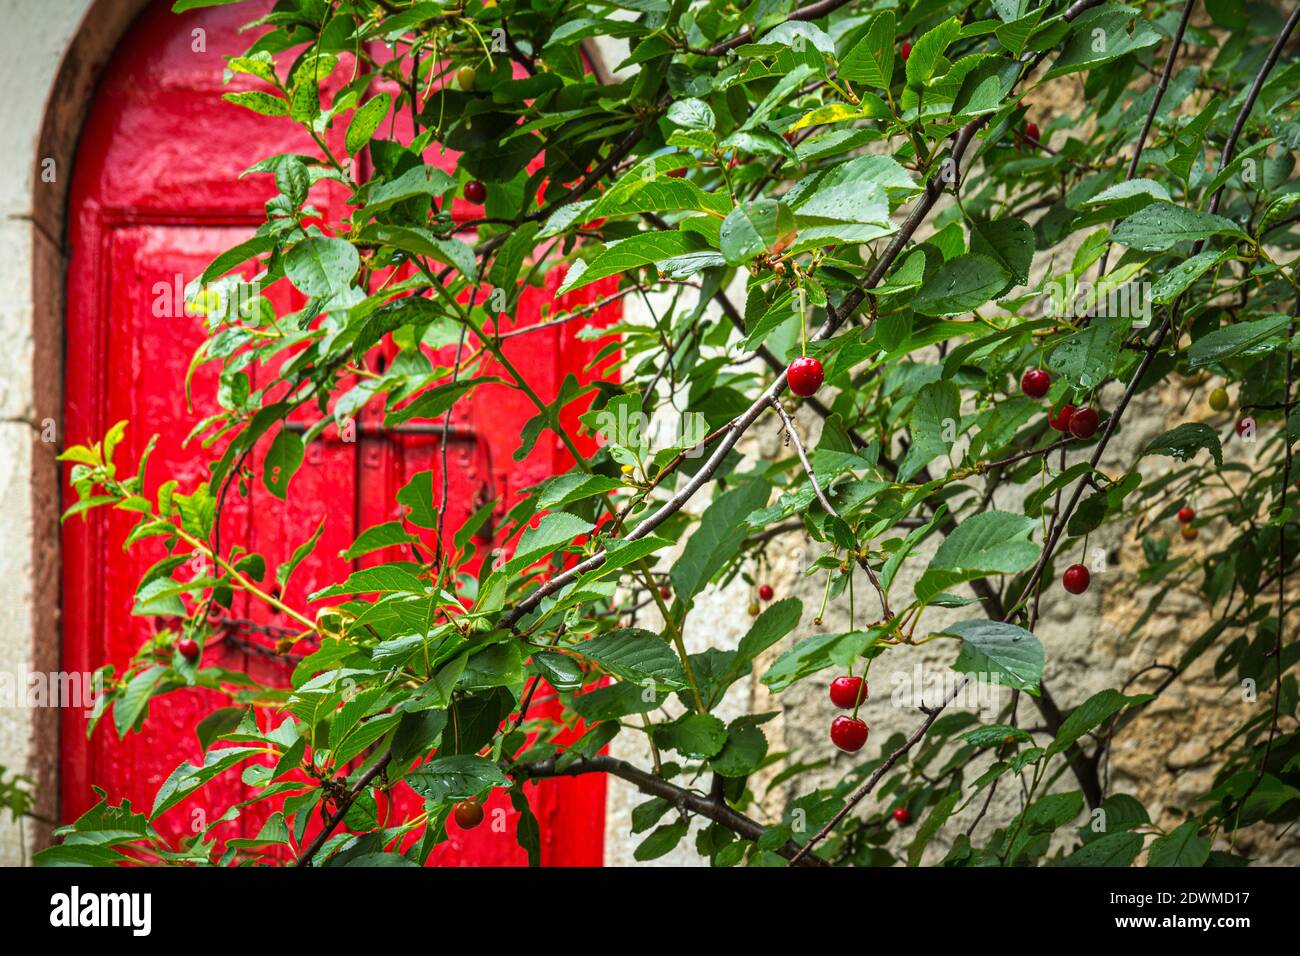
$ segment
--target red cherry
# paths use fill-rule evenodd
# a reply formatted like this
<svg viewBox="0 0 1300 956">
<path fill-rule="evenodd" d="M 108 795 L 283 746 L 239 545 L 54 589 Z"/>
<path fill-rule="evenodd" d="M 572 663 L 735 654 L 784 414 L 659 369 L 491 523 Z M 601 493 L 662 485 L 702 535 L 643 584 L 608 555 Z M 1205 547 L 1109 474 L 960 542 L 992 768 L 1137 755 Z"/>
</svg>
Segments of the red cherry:
<svg viewBox="0 0 1300 956">
<path fill-rule="evenodd" d="M 1177 513 L 1177 520 L 1183 524 L 1189 524 L 1195 519 L 1196 513 L 1190 506 L 1182 506 Z"/>
<path fill-rule="evenodd" d="M 850 676 L 841 676 L 834 679 L 830 686 L 830 700 L 838 707 L 842 709 L 851 709 L 857 707 L 867 696 L 867 685 L 863 678 Z"/>
<path fill-rule="evenodd" d="M 1084 564 L 1074 564 L 1067 568 L 1063 575 L 1062 580 L 1063 585 L 1067 591 L 1073 594 L 1080 594 L 1086 591 L 1090 584 L 1090 572 Z"/>
<path fill-rule="evenodd" d="M 1255 420 L 1251 417 L 1244 417 L 1236 424 L 1236 432 L 1238 436 L 1242 436 L 1249 430 L 1253 430 L 1255 425 Z"/>
<path fill-rule="evenodd" d="M 1048 422 L 1052 429 L 1063 432 L 1069 431 L 1072 418 L 1076 411 L 1074 406 L 1067 403 L 1060 408 L 1056 413 L 1049 412 L 1048 417 Z"/>
<path fill-rule="evenodd" d="M 659 593 L 661 598 L 666 600 L 672 598 L 672 593 L 671 588 L 667 585 L 661 585 L 659 588 Z"/>
<path fill-rule="evenodd" d="M 899 807 L 894 810 L 893 815 L 895 821 L 900 825 L 906 825 L 911 821 L 910 813 L 906 807 Z"/>
<path fill-rule="evenodd" d="M 185 658 L 192 661 L 199 657 L 201 650 L 197 642 L 189 638 L 185 638 L 177 642 L 176 647 L 180 654 Z"/>
<path fill-rule="evenodd" d="M 453 814 L 457 824 L 463 829 L 473 829 L 483 822 L 485 814 L 482 804 L 474 797 L 457 803 L 454 807 Z"/>
<path fill-rule="evenodd" d="M 1032 146 L 1041 143 L 1039 126 L 1032 122 L 1028 122 L 1025 127 L 1025 136 Z"/>
<path fill-rule="evenodd" d="M 1096 432 L 1099 421 L 1097 412 L 1090 408 L 1083 408 L 1074 411 L 1070 418 L 1068 427 L 1071 434 L 1080 439 L 1085 439 L 1090 437 Z"/>
<path fill-rule="evenodd" d="M 840 749 L 847 752 L 855 752 L 861 749 L 867 740 L 868 732 L 868 727 L 862 720 L 844 715 L 840 715 L 835 717 L 832 723 L 830 733 L 832 742 Z"/>
<path fill-rule="evenodd" d="M 464 187 L 464 197 L 471 202 L 483 204 L 487 196 L 487 187 L 483 182 L 476 180 L 470 180 Z"/>
<path fill-rule="evenodd" d="M 769 584 L 764 584 L 759 587 L 758 592 L 760 599 L 764 601 L 770 601 L 774 595 L 773 589 Z"/>
<path fill-rule="evenodd" d="M 1051 376 L 1044 370 L 1031 368 L 1025 371 L 1021 380 L 1021 387 L 1024 394 L 1032 398 L 1040 398 L 1047 394 L 1051 383 Z"/>
<path fill-rule="evenodd" d="M 912 48 L 910 41 L 904 40 L 901 46 L 901 56 L 904 62 L 906 62 L 910 55 Z"/>
<path fill-rule="evenodd" d="M 824 380 L 824 372 L 821 362 L 813 357 L 801 356 L 790 363 L 788 370 L 788 383 L 791 390 L 794 394 L 804 397 L 812 396 L 820 387 Z"/>
</svg>

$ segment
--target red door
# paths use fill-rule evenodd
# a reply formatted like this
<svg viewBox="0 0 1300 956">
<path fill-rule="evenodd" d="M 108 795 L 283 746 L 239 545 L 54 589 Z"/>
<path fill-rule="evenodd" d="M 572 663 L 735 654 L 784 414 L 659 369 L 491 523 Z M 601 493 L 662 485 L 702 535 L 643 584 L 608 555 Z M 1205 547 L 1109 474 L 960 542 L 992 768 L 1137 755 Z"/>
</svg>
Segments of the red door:
<svg viewBox="0 0 1300 956">
<path fill-rule="evenodd" d="M 131 421 L 118 460 L 135 462 L 151 434 L 159 433 L 148 494 L 168 475 L 191 487 L 207 478 L 205 464 L 221 452 L 184 442 L 194 424 L 217 409 L 218 365 L 205 365 L 192 381 L 193 411 L 186 408 L 180 384 L 203 334 L 201 318 L 184 314 L 182 289 L 220 252 L 247 237 L 264 218 L 263 203 L 275 193 L 266 176 L 238 177 L 254 160 L 280 152 L 313 152 L 313 144 L 286 121 L 268 120 L 220 100 L 221 93 L 246 87 L 222 84 L 223 56 L 244 51 L 250 40 L 236 29 L 256 15 L 250 4 L 173 15 L 170 0 L 159 0 L 129 30 L 102 77 L 79 148 L 69 215 L 70 259 L 66 332 L 65 436 L 70 443 L 97 439 L 118 419 Z M 352 436 L 331 429 L 311 445 L 284 503 L 253 481 L 248 499 L 231 493 L 222 516 L 222 541 L 245 543 L 276 567 L 326 519 L 320 546 L 293 575 L 284 600 L 312 616 L 304 596 L 344 578 L 351 566 L 337 556 L 365 527 L 391 519 L 396 492 L 414 473 L 432 470 L 435 496 L 442 490 L 442 423 L 424 423 L 394 433 L 381 428 L 379 414 L 361 413 Z M 148 541 L 124 553 L 122 544 L 133 521 L 123 513 L 95 511 L 88 521 L 68 520 L 63 532 L 63 669 L 87 673 L 108 662 L 121 671 L 158 621 L 130 614 L 139 576 L 163 554 Z M 94 802 L 93 786 L 147 810 L 159 785 L 180 762 L 201 756 L 194 728 L 205 712 L 229 702 L 215 691 L 179 691 L 153 702 L 142 732 L 120 739 L 107 719 L 87 741 L 85 713 L 69 709 L 64 713 L 61 788 L 63 819 L 74 819 Z M 523 424 L 535 411 L 518 391 L 480 389 L 466 415 L 453 420 L 447 452 L 449 531 L 490 495 L 506 510 L 519 490 L 571 465 L 558 440 L 542 440 L 523 463 L 512 460 Z M 598 865 L 602 858 L 604 778 L 593 776 L 547 782 L 529 793 L 543 833 L 542 862 L 551 865 Z M 236 603 L 223 640 L 210 644 L 203 663 L 248 671 L 264 683 L 286 686 L 292 665 L 267 651 L 276 622 L 264 609 Z M 557 393 L 566 371 L 586 368 L 596 349 L 574 338 L 575 322 L 508 340 L 512 359 L 546 401 Z M 503 797 L 488 804 L 505 812 L 505 831 L 487 827 L 454 836 L 434 854 L 434 862 L 469 865 L 524 863 L 514 837 L 515 812 Z M 176 838 L 195 831 L 253 792 L 233 773 L 209 785 L 156 821 L 163 832 Z M 538 322 L 543 310 L 573 304 L 553 297 L 561 277 L 550 274 L 544 288 L 525 291 L 515 325 Z M 320 183 L 310 199 L 329 221 L 339 219 L 347 195 L 336 183 Z M 220 832 L 224 836 L 254 836 L 271 808 L 263 803 Z M 279 310 L 300 307 L 298 293 L 282 282 L 264 292 Z M 554 713 L 557 703 L 540 692 L 537 713 Z M 579 296 L 589 302 L 609 290 L 597 285 Z M 428 162 L 454 166 L 454 157 L 429 156 Z M 372 367 L 390 358 L 392 350 L 371 356 Z"/>
</svg>

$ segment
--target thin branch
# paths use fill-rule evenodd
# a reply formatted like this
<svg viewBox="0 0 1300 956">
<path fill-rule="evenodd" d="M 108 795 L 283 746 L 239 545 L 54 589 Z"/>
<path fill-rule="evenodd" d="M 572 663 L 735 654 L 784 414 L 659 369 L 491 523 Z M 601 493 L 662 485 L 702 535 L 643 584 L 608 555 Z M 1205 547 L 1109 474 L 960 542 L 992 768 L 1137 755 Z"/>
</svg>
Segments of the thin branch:
<svg viewBox="0 0 1300 956">
<path fill-rule="evenodd" d="M 784 423 L 785 432 L 794 446 L 799 459 L 802 463 L 810 483 L 818 500 L 829 515 L 839 517 L 838 513 L 826 497 L 817 479 L 812 465 L 808 458 L 802 442 L 797 433 L 793 423 L 781 402 L 774 397 L 770 403 Z"/>
<path fill-rule="evenodd" d="M 1153 97 L 1126 173 L 1125 181 L 1130 181 L 1135 177 L 1146 141 L 1162 101 L 1167 91 L 1175 63 L 1192 13 L 1195 6 L 1195 0 L 1187 0 Z M 1097 276 L 1104 275 L 1113 240 L 1109 239 L 1100 261 Z M 1116 224 L 1112 223 L 1111 229 L 1112 235 Z"/>
<path fill-rule="evenodd" d="M 792 421 L 780 401 L 773 397 L 772 404 L 784 423 L 786 433 L 793 444 L 806 472 L 817 498 L 828 514 L 838 518 L 838 514 L 824 494 L 817 480 L 811 463 Z M 883 618 L 887 620 L 893 616 L 888 603 L 888 598 L 878 577 L 863 554 L 859 554 L 854 557 L 866 573 L 880 600 Z"/>
<path fill-rule="evenodd" d="M 391 760 L 391 750 L 365 773 L 345 796 L 321 830 L 294 863 L 295 867 L 311 866 L 315 855 L 341 823 L 354 802 L 378 775 L 384 772 Z"/>
<path fill-rule="evenodd" d="M 808 855 L 817 844 L 824 840 L 858 803 L 867 796 L 883 776 L 913 747 L 921 740 L 942 711 L 957 695 L 968 679 L 963 678 L 940 704 L 927 713 L 926 718 L 906 740 L 886 758 L 814 837 L 805 844 L 791 861 L 791 865 L 797 865 Z"/>
<path fill-rule="evenodd" d="M 506 771 L 517 778 L 534 779 L 584 775 L 590 773 L 605 773 L 630 782 L 644 793 L 668 800 L 681 812 L 691 812 L 716 822 L 748 840 L 757 841 L 769 828 L 749 817 L 734 810 L 727 804 L 679 786 L 616 758 L 602 755 L 569 762 L 560 767 L 554 759 L 508 767 Z M 789 841 L 774 851 L 783 857 L 804 866 L 829 866 L 827 862 L 819 857 L 805 855 L 796 844 Z"/>
</svg>

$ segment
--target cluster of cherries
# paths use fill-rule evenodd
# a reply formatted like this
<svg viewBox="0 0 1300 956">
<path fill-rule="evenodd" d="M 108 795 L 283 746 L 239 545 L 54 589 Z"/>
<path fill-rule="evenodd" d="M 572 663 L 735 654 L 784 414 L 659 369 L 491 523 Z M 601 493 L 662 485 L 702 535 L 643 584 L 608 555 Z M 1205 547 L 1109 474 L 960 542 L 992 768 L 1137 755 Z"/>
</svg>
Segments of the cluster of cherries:
<svg viewBox="0 0 1300 956">
<path fill-rule="evenodd" d="M 1068 433 L 1079 439 L 1086 439 L 1095 434 L 1099 424 L 1098 412 L 1089 407 L 1078 408 L 1071 404 L 1067 403 L 1054 413 L 1048 412 L 1048 423 L 1055 430 Z M 1025 395 L 1035 399 L 1044 397 L 1050 389 L 1051 376 L 1042 369 L 1032 368 L 1025 371 L 1021 379 L 1021 388 Z"/>
<path fill-rule="evenodd" d="M 851 753 L 859 751 L 867 740 L 869 729 L 865 722 L 855 716 L 840 714 L 833 719 L 830 730 L 831 741 L 841 750 Z M 829 692 L 832 703 L 840 709 L 855 711 L 868 697 L 868 685 L 865 678 L 842 674 L 831 682 Z M 901 826 L 910 822 L 910 813 L 906 807 L 897 807 L 893 813 L 894 818 Z"/>
<path fill-rule="evenodd" d="M 1087 439 L 1096 433 L 1099 423 L 1098 413 L 1090 407 L 1077 408 L 1066 402 L 1057 412 L 1048 412 L 1048 423 L 1055 430 L 1068 433 L 1079 439 Z M 1044 397 L 1050 389 L 1051 376 L 1042 369 L 1032 368 L 1025 371 L 1021 379 L 1021 388 L 1025 395 L 1035 399 Z M 1090 572 L 1084 564 L 1076 563 L 1067 568 L 1062 577 L 1062 585 L 1070 594 L 1083 594 L 1090 585 Z"/>
</svg>

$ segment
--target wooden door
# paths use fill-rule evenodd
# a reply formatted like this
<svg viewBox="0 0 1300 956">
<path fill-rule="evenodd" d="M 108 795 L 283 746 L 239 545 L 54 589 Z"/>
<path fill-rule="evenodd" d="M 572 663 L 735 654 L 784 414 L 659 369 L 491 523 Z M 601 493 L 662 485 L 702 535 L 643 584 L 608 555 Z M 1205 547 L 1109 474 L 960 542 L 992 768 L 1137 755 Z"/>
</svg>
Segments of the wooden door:
<svg viewBox="0 0 1300 956">
<path fill-rule="evenodd" d="M 79 148 L 70 203 L 64 434 L 69 442 L 98 439 L 115 420 L 131 421 L 119 459 L 134 462 L 153 432 L 160 438 L 149 467 L 153 488 L 168 474 L 191 486 L 203 480 L 214 452 L 183 443 L 193 424 L 217 408 L 217 366 L 205 366 L 193 380 L 193 411 L 186 409 L 180 384 L 203 333 L 200 319 L 184 313 L 182 289 L 221 251 L 247 237 L 264 217 L 263 204 L 275 192 L 265 177 L 238 177 L 257 158 L 283 152 L 311 152 L 315 147 L 288 122 L 265 119 L 219 99 L 241 83 L 222 85 L 223 55 L 242 52 L 250 40 L 236 29 L 257 14 L 252 3 L 172 15 L 170 0 L 159 0 L 132 26 L 104 73 Z M 345 577 L 351 566 L 338 555 L 363 528 L 390 519 L 396 491 L 416 472 L 433 470 L 435 495 L 441 494 L 441 423 L 385 431 L 377 414 L 361 414 L 352 441 L 330 429 L 312 445 L 284 503 L 253 482 L 248 499 L 231 494 L 221 520 L 223 540 L 245 542 L 275 567 L 326 518 L 320 547 L 294 574 L 284 600 L 310 614 L 305 595 Z M 95 511 L 89 521 L 69 520 L 63 531 L 63 668 L 84 673 L 110 662 L 121 671 L 157 620 L 130 614 L 141 573 L 162 555 L 161 547 L 121 548 L 132 521 L 122 513 Z M 147 810 L 161 781 L 181 762 L 201 756 L 194 727 L 205 712 L 226 702 L 213 691 L 179 691 L 154 702 L 142 732 L 120 739 L 106 720 L 87 741 L 85 713 L 66 710 L 62 727 L 61 816 L 73 819 L 95 802 L 94 786 Z M 484 388 L 449 431 L 447 529 L 453 529 L 488 495 L 507 509 L 519 490 L 571 465 L 557 440 L 543 440 L 523 462 L 513 461 L 523 423 L 535 413 L 522 395 L 499 386 Z M 594 776 L 545 782 L 532 800 L 542 828 L 545 865 L 599 865 L 603 841 L 604 781 Z M 286 685 L 291 664 L 276 658 L 259 632 L 277 624 L 265 608 L 235 603 L 220 640 L 208 646 L 203 662 L 247 670 L 263 682 Z M 581 374 L 595 350 L 576 339 L 569 324 L 510 339 L 511 358 L 545 399 L 554 397 L 567 370 Z M 434 855 L 435 863 L 463 865 L 519 864 L 526 861 L 512 834 L 516 815 L 506 799 L 495 798 L 488 807 L 506 811 L 507 831 L 457 832 Z M 226 775 L 163 816 L 157 825 L 169 836 L 182 837 L 246 794 L 237 774 Z M 527 289 L 514 320 L 517 326 L 537 322 L 543 311 L 573 303 L 554 299 L 560 276 L 551 273 L 542 288 Z M 337 183 L 320 183 L 310 199 L 331 221 L 344 211 L 346 194 Z M 253 836 L 272 807 L 269 803 L 230 825 L 222 836 Z M 302 306 L 299 294 L 283 281 L 265 292 L 279 310 Z M 538 693 L 537 714 L 557 712 L 553 695 Z M 585 302 L 608 292 L 598 285 L 578 295 Z M 464 221 L 480 211 L 458 203 L 454 211 Z M 430 156 L 428 161 L 454 166 L 455 156 Z M 612 320 L 617 304 L 599 315 Z"/>
</svg>

